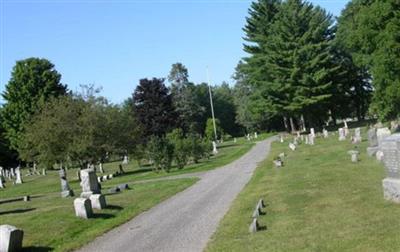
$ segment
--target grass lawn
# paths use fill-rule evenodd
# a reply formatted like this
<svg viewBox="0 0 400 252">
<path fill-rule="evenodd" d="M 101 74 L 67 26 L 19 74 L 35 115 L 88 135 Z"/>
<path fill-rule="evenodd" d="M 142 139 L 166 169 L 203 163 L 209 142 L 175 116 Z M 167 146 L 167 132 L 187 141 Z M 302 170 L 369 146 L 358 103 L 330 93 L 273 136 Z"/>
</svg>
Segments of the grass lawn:
<svg viewBox="0 0 400 252">
<path fill-rule="evenodd" d="M 199 163 L 190 165 L 181 170 L 173 169 L 168 173 L 164 172 L 154 173 L 150 167 L 138 168 L 136 161 L 124 166 L 126 174 L 102 183 L 102 191 L 105 195 L 109 208 L 99 211 L 95 210 L 96 215 L 94 219 L 85 220 L 75 217 L 73 206 L 73 198 L 60 198 L 60 182 L 58 171 L 48 171 L 47 176 L 23 176 L 24 183 L 20 185 L 13 185 L 7 181 L 7 189 L 0 189 L 0 200 L 30 195 L 33 199 L 29 202 L 20 201 L 0 204 L 0 224 L 9 224 L 25 230 L 23 245 L 26 251 L 46 251 L 50 250 L 65 251 L 76 249 L 92 240 L 97 236 L 123 223 L 195 183 L 198 179 L 183 179 L 152 182 L 134 185 L 131 190 L 124 191 L 118 194 L 107 195 L 108 189 L 115 185 L 122 183 L 192 172 L 204 171 L 216 168 L 229 163 L 238 158 L 250 150 L 254 143 L 243 139 L 238 139 L 237 143 L 227 142 L 220 145 L 218 155 L 212 157 L 208 160 L 203 160 Z M 69 183 L 75 194 L 79 195 L 81 191 L 77 177 L 77 169 L 69 169 L 67 172 Z M 104 164 L 106 174 L 110 174 L 118 169 L 119 162 Z M 266 133 L 257 140 L 267 137 Z M 23 169 L 22 174 L 27 173 Z"/>
<path fill-rule="evenodd" d="M 366 154 L 367 141 L 363 141 L 359 146 L 361 154 L 359 163 L 351 163 L 347 151 L 355 147 L 349 141 L 339 142 L 336 135 L 327 139 L 317 138 L 315 146 L 301 145 L 294 153 L 287 147 L 288 141 L 282 144 L 277 142 L 273 143 L 273 147 L 269 158 L 258 167 L 250 182 L 240 194 L 220 224 L 217 231 L 208 245 L 207 251 L 364 251 L 400 251 L 400 237 L 397 233 L 400 229 L 400 205 L 385 201 L 383 197 L 382 180 L 385 176 L 383 165 Z M 259 198 L 263 198 L 267 206 L 264 210 L 266 214 L 260 216 L 259 223 L 267 229 L 251 234 L 247 231 L 251 220 L 251 215 Z M 288 153 L 284 167 L 277 169 L 272 165 L 272 159 L 282 152 Z"/>
</svg>

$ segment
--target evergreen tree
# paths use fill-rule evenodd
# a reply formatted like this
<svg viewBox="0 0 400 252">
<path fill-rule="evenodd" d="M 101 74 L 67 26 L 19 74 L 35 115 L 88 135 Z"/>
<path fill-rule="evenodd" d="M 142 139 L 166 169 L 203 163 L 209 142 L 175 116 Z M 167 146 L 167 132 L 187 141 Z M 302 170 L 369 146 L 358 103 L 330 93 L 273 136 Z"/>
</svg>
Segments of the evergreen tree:
<svg viewBox="0 0 400 252">
<path fill-rule="evenodd" d="M 45 59 L 33 58 L 28 58 L 17 62 L 12 71 L 11 78 L 6 87 L 3 97 L 6 102 L 2 111 L 2 125 L 5 131 L 5 135 L 9 142 L 12 149 L 16 149 L 21 140 L 21 137 L 24 123 L 28 121 L 31 115 L 37 110 L 39 106 L 47 101 L 52 97 L 56 97 L 65 94 L 67 90 L 66 86 L 60 83 L 61 76 L 55 69 L 53 64 L 49 61 Z"/>
</svg>

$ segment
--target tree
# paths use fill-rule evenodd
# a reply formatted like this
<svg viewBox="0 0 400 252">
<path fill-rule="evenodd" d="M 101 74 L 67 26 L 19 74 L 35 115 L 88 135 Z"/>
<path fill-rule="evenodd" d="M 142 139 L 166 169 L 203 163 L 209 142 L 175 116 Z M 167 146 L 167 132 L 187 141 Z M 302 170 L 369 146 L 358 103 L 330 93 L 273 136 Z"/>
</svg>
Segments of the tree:
<svg viewBox="0 0 400 252">
<path fill-rule="evenodd" d="M 204 134 L 205 138 L 209 141 L 213 141 L 222 138 L 224 133 L 219 119 L 217 117 L 215 120 L 216 130 L 217 136 L 215 136 L 214 129 L 213 119 L 211 118 L 210 117 L 207 121 L 205 130 Z"/>
<path fill-rule="evenodd" d="M 173 158 L 178 168 L 178 169 L 182 169 L 187 163 L 189 159 L 190 155 L 190 144 L 189 140 L 185 137 L 183 131 L 180 129 L 176 129 L 169 133 L 167 135 L 167 140 L 174 145 L 174 149 Z"/>
<path fill-rule="evenodd" d="M 171 96 L 168 89 L 164 84 L 164 79 L 153 78 L 152 80 L 145 79 L 141 79 L 139 84 L 136 88 L 133 97 L 134 106 L 133 109 L 136 120 L 143 132 L 143 136 L 147 137 L 152 135 L 161 136 L 165 135 L 170 130 L 174 128 L 176 117 L 173 106 Z"/>
<path fill-rule="evenodd" d="M 2 126 L 4 127 L 6 139 L 10 142 L 11 149 L 16 149 L 21 139 L 23 126 L 29 119 L 32 114 L 44 103 L 52 97 L 57 97 L 61 95 L 65 95 L 67 90 L 66 86 L 60 83 L 61 76 L 55 69 L 53 64 L 49 61 L 45 59 L 33 58 L 28 58 L 17 62 L 12 71 L 10 80 L 6 86 L 6 90 L 2 95 L 6 102 L 2 111 Z"/>
<path fill-rule="evenodd" d="M 371 112 L 378 115 L 381 120 L 392 119 L 400 116 L 400 64 L 399 60 L 400 54 L 400 41 L 399 37 L 400 23 L 400 5 L 399 1 L 393 0 L 382 1 L 372 0 L 353 0 L 346 6 L 338 20 L 338 25 L 337 38 L 340 44 L 351 54 L 352 58 L 359 68 L 364 68 L 368 74 L 370 74 L 374 89 L 371 107 Z"/>
<path fill-rule="evenodd" d="M 200 126 L 198 121 L 195 119 L 200 116 L 205 112 L 205 108 L 198 103 L 196 101 L 194 84 L 189 82 L 188 77 L 188 70 L 182 63 L 177 63 L 173 64 L 168 79 L 171 84 L 171 93 L 175 112 L 177 116 L 177 126 L 183 130 L 185 134 L 189 132 L 195 132 Z"/>
</svg>

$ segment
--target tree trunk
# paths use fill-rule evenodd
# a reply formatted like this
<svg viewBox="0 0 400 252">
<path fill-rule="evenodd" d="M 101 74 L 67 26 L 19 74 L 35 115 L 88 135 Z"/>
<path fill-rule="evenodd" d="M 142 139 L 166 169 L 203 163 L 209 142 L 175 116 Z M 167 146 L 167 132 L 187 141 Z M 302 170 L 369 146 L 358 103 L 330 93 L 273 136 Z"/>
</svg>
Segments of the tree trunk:
<svg viewBox="0 0 400 252">
<path fill-rule="evenodd" d="M 289 129 L 287 121 L 287 117 L 284 116 L 283 118 L 284 126 L 286 131 L 289 132 Z"/>
<path fill-rule="evenodd" d="M 289 120 L 290 120 L 291 131 L 292 133 L 296 131 L 294 124 L 293 119 L 291 116 Z"/>
</svg>

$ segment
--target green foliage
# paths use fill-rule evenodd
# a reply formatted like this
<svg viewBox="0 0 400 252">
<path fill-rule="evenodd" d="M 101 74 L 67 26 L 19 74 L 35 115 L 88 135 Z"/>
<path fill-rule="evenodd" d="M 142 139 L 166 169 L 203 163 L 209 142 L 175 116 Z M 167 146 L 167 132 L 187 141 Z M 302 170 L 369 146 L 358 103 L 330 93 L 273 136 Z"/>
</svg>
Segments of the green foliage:
<svg viewBox="0 0 400 252">
<path fill-rule="evenodd" d="M 190 152 L 190 140 L 184 137 L 183 131 L 180 129 L 176 129 L 169 133 L 167 134 L 167 138 L 174 146 L 174 151 L 173 158 L 178 168 L 178 169 L 182 169 L 187 163 L 189 159 L 191 153 Z"/>
<path fill-rule="evenodd" d="M 142 134 L 145 138 L 153 135 L 162 136 L 166 134 L 169 130 L 173 129 L 176 122 L 176 115 L 173 106 L 171 96 L 168 89 L 164 84 L 164 80 L 154 78 L 151 80 L 145 79 L 141 79 L 139 85 L 137 86 L 133 95 L 133 107 L 134 115 L 139 126 L 142 130 Z"/>
<path fill-rule="evenodd" d="M 223 129 L 222 129 L 220 120 L 217 118 L 215 119 L 215 123 L 217 136 L 215 136 L 213 120 L 214 119 L 210 118 L 207 121 L 205 130 L 204 134 L 205 138 L 209 140 L 210 141 L 216 140 L 222 137 L 223 135 Z"/>
<path fill-rule="evenodd" d="M 151 136 L 147 144 L 147 148 L 149 159 L 153 162 L 154 168 L 156 171 L 163 170 L 168 172 L 171 168 L 173 159 L 174 150 L 174 146 L 166 137 L 152 136 Z"/>
<path fill-rule="evenodd" d="M 340 44 L 349 51 L 358 67 L 363 68 L 372 76 L 372 82 L 375 90 L 372 101 L 371 108 L 371 112 L 377 114 L 381 120 L 392 119 L 400 116 L 400 65 L 399 61 L 400 53 L 400 41 L 399 37 L 400 23 L 400 3 L 396 0 L 379 1 L 353 0 L 346 7 L 343 11 L 338 21 L 338 26 L 337 37 Z"/>
<path fill-rule="evenodd" d="M 188 141 L 189 145 L 188 150 L 189 148 L 190 155 L 194 163 L 198 163 L 201 158 L 209 158 L 211 150 L 211 146 L 210 142 L 205 139 L 202 140 L 198 135 L 192 134 L 188 136 Z"/>
<path fill-rule="evenodd" d="M 66 93 L 67 87 L 60 83 L 61 75 L 55 69 L 53 64 L 49 61 L 45 59 L 33 58 L 17 61 L 12 71 L 10 80 L 6 86 L 6 90 L 2 95 L 6 102 L 2 111 L 2 125 L 5 131 L 5 135 L 9 142 L 12 149 L 16 149 L 20 143 L 24 124 L 29 120 L 31 115 L 35 113 L 38 108 L 52 97 L 57 97 Z"/>
</svg>

